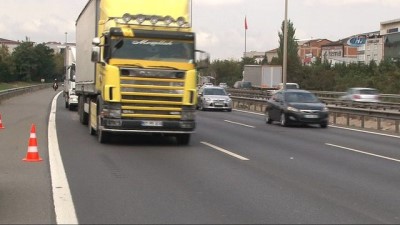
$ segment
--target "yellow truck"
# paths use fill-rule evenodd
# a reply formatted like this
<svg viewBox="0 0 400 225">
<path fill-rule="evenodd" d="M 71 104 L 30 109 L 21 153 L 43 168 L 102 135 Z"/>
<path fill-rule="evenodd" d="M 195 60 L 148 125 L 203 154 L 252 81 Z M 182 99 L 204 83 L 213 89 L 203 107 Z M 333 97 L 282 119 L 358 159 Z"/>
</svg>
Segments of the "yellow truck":
<svg viewBox="0 0 400 225">
<path fill-rule="evenodd" d="M 209 60 L 208 53 L 196 50 L 195 35 L 191 27 L 191 0 L 89 0 L 76 21 L 76 80 L 75 89 L 78 96 L 78 111 L 80 122 L 88 125 L 89 133 L 97 136 L 100 143 L 108 142 L 112 136 L 121 133 L 159 134 L 167 136 L 174 136 L 179 145 L 186 145 L 190 143 L 190 137 L 196 128 L 195 115 L 195 109 L 197 98 L 197 71 L 208 66 Z"/>
</svg>

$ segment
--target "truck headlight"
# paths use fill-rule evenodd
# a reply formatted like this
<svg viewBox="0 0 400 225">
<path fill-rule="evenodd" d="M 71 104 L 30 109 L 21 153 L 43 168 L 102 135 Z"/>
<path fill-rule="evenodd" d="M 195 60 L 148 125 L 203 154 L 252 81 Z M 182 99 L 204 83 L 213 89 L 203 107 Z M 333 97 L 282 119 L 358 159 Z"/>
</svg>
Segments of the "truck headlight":
<svg viewBox="0 0 400 225">
<path fill-rule="evenodd" d="M 102 116 L 112 118 L 121 118 L 121 108 L 120 104 L 107 104 L 109 105 L 104 105 L 103 111 L 102 112 Z"/>
<path fill-rule="evenodd" d="M 181 116 L 181 120 L 187 120 L 185 121 L 191 120 L 195 120 L 195 110 L 191 109 L 185 109 L 185 107 L 182 111 Z"/>
</svg>

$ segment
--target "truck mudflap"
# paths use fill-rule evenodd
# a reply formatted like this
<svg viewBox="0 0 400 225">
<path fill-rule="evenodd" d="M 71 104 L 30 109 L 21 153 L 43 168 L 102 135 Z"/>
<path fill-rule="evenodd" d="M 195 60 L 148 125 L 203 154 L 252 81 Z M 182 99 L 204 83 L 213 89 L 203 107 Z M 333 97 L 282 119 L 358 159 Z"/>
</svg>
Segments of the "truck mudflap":
<svg viewBox="0 0 400 225">
<path fill-rule="evenodd" d="M 160 133 L 171 134 L 194 133 L 196 125 L 195 121 L 180 121 L 158 120 L 138 120 L 120 119 L 102 118 L 101 123 L 101 129 L 107 132 L 138 133 Z"/>
</svg>

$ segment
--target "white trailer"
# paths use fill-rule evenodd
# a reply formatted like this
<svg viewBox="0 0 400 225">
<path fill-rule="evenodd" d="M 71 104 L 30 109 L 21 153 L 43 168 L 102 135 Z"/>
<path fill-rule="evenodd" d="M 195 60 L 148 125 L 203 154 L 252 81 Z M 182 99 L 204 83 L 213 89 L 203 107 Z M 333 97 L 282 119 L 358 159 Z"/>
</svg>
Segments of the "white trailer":
<svg viewBox="0 0 400 225">
<path fill-rule="evenodd" d="M 63 95 L 65 100 L 65 107 L 71 110 L 77 107 L 78 103 L 78 98 L 76 94 L 75 93 L 75 87 L 76 65 L 76 48 L 73 46 L 66 46 L 65 51 L 64 66 L 65 70 L 64 87 Z"/>
<path fill-rule="evenodd" d="M 272 89 L 277 88 L 278 84 L 283 82 L 282 81 L 282 66 L 278 65 L 246 65 L 244 66 L 243 77 L 243 81 L 246 82 L 251 82 L 252 86 L 252 87 L 259 88 L 263 88 Z"/>
</svg>

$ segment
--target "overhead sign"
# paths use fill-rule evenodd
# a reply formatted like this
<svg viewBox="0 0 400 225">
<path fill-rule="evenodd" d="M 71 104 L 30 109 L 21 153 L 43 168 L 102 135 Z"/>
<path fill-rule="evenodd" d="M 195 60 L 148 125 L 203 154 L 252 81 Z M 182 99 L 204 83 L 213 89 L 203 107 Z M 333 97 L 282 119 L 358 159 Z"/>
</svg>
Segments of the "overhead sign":
<svg viewBox="0 0 400 225">
<path fill-rule="evenodd" d="M 348 38 L 347 44 L 354 47 L 358 47 L 364 45 L 366 42 L 366 37 L 364 36 L 359 36 L 357 37 L 353 37 L 349 39 Z"/>
</svg>

